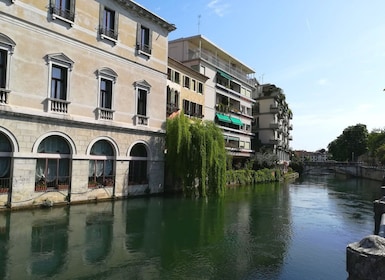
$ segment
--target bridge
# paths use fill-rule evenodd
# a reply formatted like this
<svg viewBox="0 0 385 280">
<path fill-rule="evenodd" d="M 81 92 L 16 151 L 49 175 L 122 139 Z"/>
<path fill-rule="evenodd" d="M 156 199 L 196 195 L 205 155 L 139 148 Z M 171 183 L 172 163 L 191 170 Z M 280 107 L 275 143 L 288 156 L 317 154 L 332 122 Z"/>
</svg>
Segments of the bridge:
<svg viewBox="0 0 385 280">
<path fill-rule="evenodd" d="M 304 162 L 304 168 L 303 172 L 306 174 L 319 174 L 340 173 L 345 174 L 347 175 L 361 177 L 362 175 L 362 164 L 357 162 L 345 162 L 329 161 L 325 161 L 323 162 Z"/>
</svg>

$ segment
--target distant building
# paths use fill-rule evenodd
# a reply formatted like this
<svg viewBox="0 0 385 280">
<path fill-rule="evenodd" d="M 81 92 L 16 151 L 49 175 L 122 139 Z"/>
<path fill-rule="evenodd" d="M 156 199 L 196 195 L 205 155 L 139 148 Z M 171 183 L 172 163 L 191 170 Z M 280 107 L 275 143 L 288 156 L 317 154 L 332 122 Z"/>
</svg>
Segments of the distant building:
<svg viewBox="0 0 385 280">
<path fill-rule="evenodd" d="M 252 113 L 252 108 L 255 101 L 252 97 L 252 93 L 255 88 L 256 81 L 253 77 L 254 73 L 252 69 L 229 54 L 217 46 L 201 35 L 177 39 L 169 42 L 169 56 L 173 59 L 195 70 L 208 78 L 206 82 L 204 93 L 204 119 L 213 121 L 220 126 L 223 131 L 226 143 L 226 148 L 228 152 L 233 158 L 235 164 L 242 164 L 254 154 L 251 144 L 254 134 L 251 130 L 251 126 L 253 118 Z M 187 82 L 187 86 L 192 82 Z M 186 88 L 186 83 L 182 85 Z"/>
<path fill-rule="evenodd" d="M 328 160 L 328 155 L 326 151 L 324 152 L 319 151 L 315 152 L 310 152 L 302 150 L 296 150 L 298 151 L 294 151 L 295 155 L 303 162 L 307 161 L 312 162 L 324 162 Z"/>
<path fill-rule="evenodd" d="M 0 2 L 0 182 L 2 193 L 0 197 L 0 206 L 17 207 L 40 204 L 47 200 L 54 203 L 64 203 L 162 192 L 164 179 L 164 149 L 168 51 L 168 34 L 176 27 L 132 1 L 109 0 L 103 1 L 48 1 L 10 0 Z"/>
<path fill-rule="evenodd" d="M 208 79 L 209 78 L 171 58 L 169 58 L 168 63 L 167 99 L 167 117 L 173 113 L 182 110 L 186 116 L 200 118 L 201 120 L 204 116 L 205 102 L 205 84 Z"/>
<path fill-rule="evenodd" d="M 253 125 L 253 131 L 255 134 L 255 138 L 253 142 L 253 150 L 260 150 L 269 151 L 277 155 L 280 163 L 283 164 L 288 164 L 290 160 L 290 142 L 292 139 L 290 132 L 293 128 L 292 124 L 290 123 L 293 116 L 292 112 L 289 107 L 282 89 L 270 84 L 259 85 L 257 90 L 253 93 L 253 97 L 256 102 L 255 103 L 253 109 L 254 122 Z"/>
</svg>

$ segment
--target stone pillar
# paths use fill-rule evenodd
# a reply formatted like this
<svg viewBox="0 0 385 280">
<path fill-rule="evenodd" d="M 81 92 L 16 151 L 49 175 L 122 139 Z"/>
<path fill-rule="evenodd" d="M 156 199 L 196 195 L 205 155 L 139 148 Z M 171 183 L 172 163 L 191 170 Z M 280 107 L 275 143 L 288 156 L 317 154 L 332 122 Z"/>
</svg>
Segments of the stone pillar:
<svg viewBox="0 0 385 280">
<path fill-rule="evenodd" d="M 369 235 L 363 239 L 359 242 L 355 242 L 348 245 L 346 251 L 346 262 L 347 266 L 346 268 L 349 275 L 349 279 L 353 280 L 357 279 L 384 279 L 385 271 L 385 238 L 379 236 L 373 235 Z"/>
</svg>

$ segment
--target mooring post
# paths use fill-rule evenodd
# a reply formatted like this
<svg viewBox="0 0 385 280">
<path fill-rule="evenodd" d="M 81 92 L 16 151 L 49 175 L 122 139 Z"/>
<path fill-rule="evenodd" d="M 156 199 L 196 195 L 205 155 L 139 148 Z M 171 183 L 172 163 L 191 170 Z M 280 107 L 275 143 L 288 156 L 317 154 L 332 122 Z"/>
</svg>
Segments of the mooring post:
<svg viewBox="0 0 385 280">
<path fill-rule="evenodd" d="M 361 241 L 348 244 L 346 251 L 346 269 L 349 275 L 349 279 L 384 279 L 385 271 L 385 193 L 385 187 L 383 181 L 383 186 L 381 186 L 381 192 L 382 196 L 380 199 L 373 201 L 374 209 L 374 216 L 375 224 L 374 235 L 365 236 Z"/>
</svg>

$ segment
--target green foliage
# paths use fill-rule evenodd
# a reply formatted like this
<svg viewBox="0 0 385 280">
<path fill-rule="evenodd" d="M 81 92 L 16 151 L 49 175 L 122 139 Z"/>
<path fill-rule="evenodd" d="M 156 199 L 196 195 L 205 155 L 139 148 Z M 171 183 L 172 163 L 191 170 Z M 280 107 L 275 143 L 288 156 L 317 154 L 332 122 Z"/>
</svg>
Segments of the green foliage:
<svg viewBox="0 0 385 280">
<path fill-rule="evenodd" d="M 384 161 L 382 152 L 383 150 L 382 146 L 385 145 L 385 130 L 383 129 L 375 129 L 369 134 L 368 141 L 369 155 L 368 155 L 372 161 L 371 163 L 374 164 L 379 162 L 383 164 Z"/>
<path fill-rule="evenodd" d="M 226 155 L 225 144 L 222 132 L 213 122 L 206 121 L 202 121 L 198 119 L 189 119 L 182 114 L 172 119 L 167 119 L 166 147 L 167 145 L 166 164 L 166 169 L 172 171 L 172 180 L 174 184 L 181 184 L 185 194 L 191 196 L 198 195 L 203 197 L 209 195 L 222 195 L 224 190 L 225 183 L 226 161 Z"/>
<path fill-rule="evenodd" d="M 348 127 L 344 129 L 343 133 L 328 145 L 328 150 L 334 160 L 343 161 L 349 160 L 356 161 L 358 157 L 362 155 L 367 152 L 368 148 L 368 139 L 369 135 L 367 130 L 366 125 L 360 124 L 356 124 L 358 125 Z"/>
<path fill-rule="evenodd" d="M 270 182 L 279 181 L 281 178 L 280 169 L 273 169 L 263 168 L 265 169 L 255 170 L 246 169 L 238 170 L 228 170 L 226 174 L 226 180 L 227 184 L 232 185 L 241 185 L 261 183 L 266 182 Z"/>
</svg>

